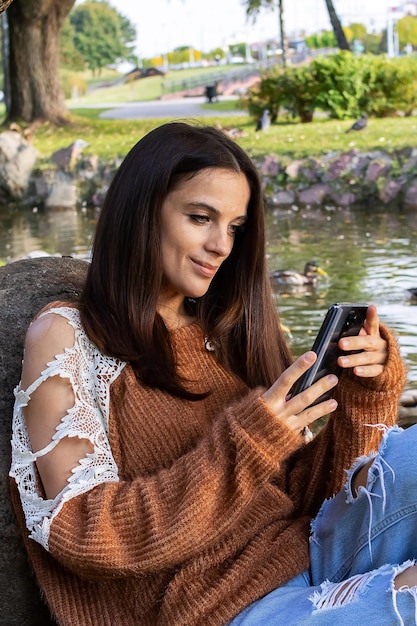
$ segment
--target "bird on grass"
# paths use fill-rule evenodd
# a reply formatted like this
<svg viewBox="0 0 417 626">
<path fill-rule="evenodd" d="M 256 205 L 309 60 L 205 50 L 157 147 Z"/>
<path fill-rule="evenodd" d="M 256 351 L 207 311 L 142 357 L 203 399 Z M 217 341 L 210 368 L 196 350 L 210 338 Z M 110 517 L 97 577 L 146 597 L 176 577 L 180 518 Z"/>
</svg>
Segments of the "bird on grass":
<svg viewBox="0 0 417 626">
<path fill-rule="evenodd" d="M 309 285 L 313 286 L 316 285 L 319 275 L 326 277 L 328 273 L 320 267 L 316 261 L 310 261 L 305 264 L 304 272 L 300 272 L 292 270 L 276 270 L 271 272 L 270 278 L 274 284 L 280 285 Z"/>
<path fill-rule="evenodd" d="M 363 115 L 347 130 L 346 129 L 346 133 L 348 133 L 352 131 L 360 131 L 366 128 L 367 124 L 367 116 Z"/>
<path fill-rule="evenodd" d="M 269 128 L 271 123 L 270 114 L 269 110 L 264 110 L 261 116 L 257 121 L 256 127 L 255 131 L 265 131 Z"/>
<path fill-rule="evenodd" d="M 83 149 L 90 145 L 82 139 L 77 139 L 67 147 L 58 150 L 51 155 L 50 160 L 53 163 L 60 169 L 69 171 L 69 170 L 73 169 Z"/>
</svg>

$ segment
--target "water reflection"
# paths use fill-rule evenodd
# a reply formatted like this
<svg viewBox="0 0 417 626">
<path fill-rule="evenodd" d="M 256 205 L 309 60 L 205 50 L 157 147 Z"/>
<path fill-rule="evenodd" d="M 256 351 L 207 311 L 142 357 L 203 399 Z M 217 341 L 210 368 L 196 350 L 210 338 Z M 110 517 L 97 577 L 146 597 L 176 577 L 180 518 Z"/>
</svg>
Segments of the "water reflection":
<svg viewBox="0 0 417 626">
<path fill-rule="evenodd" d="M 417 214 L 382 212 L 310 210 L 306 212 L 294 211 L 278 212 L 268 217 L 268 262 L 271 270 L 280 267 L 302 270 L 306 260 L 315 259 L 328 272 L 328 279 L 319 281 L 316 289 L 274 290 L 283 323 L 289 328 L 294 352 L 298 354 L 310 347 L 327 308 L 331 303 L 339 301 L 374 302 L 377 306 L 381 319 L 398 333 L 402 353 L 409 368 L 409 384 L 417 388 L 417 308 L 406 289 L 417 286 Z"/>
<path fill-rule="evenodd" d="M 417 286 L 417 215 L 382 211 L 321 210 L 313 209 L 309 211 L 282 211 L 267 215 L 268 235 L 268 262 L 270 270 L 286 268 L 303 272 L 306 261 L 315 260 L 328 274 L 327 280 L 319 279 L 316 288 L 275 289 L 275 296 L 284 325 L 289 328 L 289 336 L 295 355 L 309 349 L 327 308 L 331 303 L 341 301 L 374 302 L 378 307 L 381 319 L 398 333 L 402 353 L 409 368 L 409 385 L 417 388 L 417 303 L 413 302 L 407 289 Z M 0 264 L 40 249 L 52 253 L 88 258 L 97 215 L 93 210 L 65 211 L 9 210 L 2 208 L 0 212 Z"/>
<path fill-rule="evenodd" d="M 49 210 L 39 210 L 35 207 L 34 209 L 14 209 L 0 208 L 0 264 L 19 258 L 35 250 L 43 250 L 51 254 L 59 253 L 65 256 L 73 256 L 88 257 L 90 249 L 92 234 L 94 230 L 97 215 L 95 211 L 70 209 L 53 211 Z"/>
</svg>

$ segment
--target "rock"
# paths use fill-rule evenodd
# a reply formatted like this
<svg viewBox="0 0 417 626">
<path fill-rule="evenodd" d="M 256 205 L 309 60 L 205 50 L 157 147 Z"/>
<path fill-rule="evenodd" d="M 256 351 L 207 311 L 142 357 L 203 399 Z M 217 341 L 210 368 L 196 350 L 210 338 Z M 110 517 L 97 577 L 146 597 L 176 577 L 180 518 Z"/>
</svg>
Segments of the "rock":
<svg viewBox="0 0 417 626">
<path fill-rule="evenodd" d="M 4 189 L 9 197 L 13 200 L 19 200 L 23 198 L 27 191 L 31 174 L 37 159 L 38 153 L 34 147 L 16 131 L 9 130 L 0 134 L 0 187 Z"/>
<path fill-rule="evenodd" d="M 286 167 L 285 172 L 290 179 L 297 179 L 299 175 L 300 168 L 301 168 L 303 164 L 303 160 L 296 160 L 294 161 L 293 161 Z"/>
<path fill-rule="evenodd" d="M 328 195 L 330 190 L 328 185 L 324 184 L 316 184 L 300 192 L 298 197 L 299 201 L 302 205 L 321 205 L 326 195 Z"/>
<path fill-rule="evenodd" d="M 274 193 L 269 202 L 273 207 L 280 206 L 284 206 L 293 205 L 295 201 L 295 192 L 288 190 L 281 190 Z"/>
<path fill-rule="evenodd" d="M 408 161 L 403 164 L 401 171 L 402 174 L 413 173 L 415 174 L 417 170 L 417 156 L 412 156 Z"/>
<path fill-rule="evenodd" d="M 29 565 L 11 505 L 9 493 L 9 479 L 11 424 L 12 412 L 14 400 L 13 391 L 20 378 L 24 336 L 31 319 L 46 303 L 55 300 L 65 300 L 74 301 L 79 297 L 88 267 L 88 262 L 70 258 L 46 257 L 35 259 L 17 261 L 0 268 L 0 538 L 2 548 L 0 552 L 0 624 L 7 626 L 51 626 L 50 614 L 42 602 Z"/>
<path fill-rule="evenodd" d="M 340 178 L 344 174 L 350 171 L 352 166 L 352 163 L 357 153 L 352 150 L 352 151 L 339 155 L 335 160 L 330 163 L 327 172 L 327 180 L 334 180 Z"/>
<path fill-rule="evenodd" d="M 367 168 L 369 164 L 370 160 L 369 156 L 365 154 L 356 154 L 354 158 L 352 159 L 350 173 L 354 178 L 358 178 L 363 179 L 364 172 Z"/>
<path fill-rule="evenodd" d="M 78 203 L 78 192 L 77 187 L 71 180 L 64 177 L 56 176 L 52 184 L 49 192 L 45 200 L 45 208 L 64 209 L 68 209 L 75 208 Z"/>
<path fill-rule="evenodd" d="M 352 193 L 345 192 L 341 193 L 333 192 L 329 194 L 331 199 L 337 206 L 344 207 L 350 206 L 356 203 L 356 196 Z"/>
<path fill-rule="evenodd" d="M 15 258 L 13 258 L 10 262 L 14 262 L 19 260 L 28 259 L 36 259 L 42 257 L 61 257 L 62 255 L 58 253 L 52 254 L 49 253 L 43 250 L 33 250 L 28 253 L 19 257 Z"/>
<path fill-rule="evenodd" d="M 417 181 L 409 186 L 406 190 L 404 197 L 403 204 L 403 208 L 407 210 L 413 210 L 417 209 Z"/>
<path fill-rule="evenodd" d="M 396 199 L 400 193 L 402 189 L 402 184 L 398 181 L 390 180 L 385 183 L 383 187 L 379 193 L 379 197 L 383 203 L 387 204 L 391 202 Z"/>
<path fill-rule="evenodd" d="M 386 162 L 374 160 L 370 162 L 366 172 L 365 179 L 365 183 L 372 183 L 376 182 L 379 177 L 386 174 L 391 167 Z"/>
<path fill-rule="evenodd" d="M 316 158 L 311 157 L 287 162 L 285 155 L 271 154 L 253 160 L 260 174 L 267 202 L 273 206 L 278 206 L 275 195 L 284 191 L 293 194 L 296 203 L 300 194 L 310 196 L 309 189 L 315 189 L 314 198 L 306 203 L 317 207 L 324 203 L 317 201 L 318 185 L 327 185 L 331 199 L 340 194 L 341 201 L 336 200 L 337 205 L 348 203 L 354 194 L 351 204 L 369 207 L 382 201 L 397 207 L 414 210 L 417 206 L 416 194 L 417 182 L 417 149 L 406 149 L 389 154 L 382 150 L 360 152 L 356 149 L 345 152 L 333 151 Z M 33 170 L 29 180 L 29 187 L 23 200 L 28 206 L 41 205 L 51 208 L 100 207 L 122 159 L 100 162 L 96 155 L 74 155 L 74 142 L 67 149 L 66 156 L 72 155 L 72 162 L 67 165 L 60 160 L 60 155 L 53 157 L 64 167 L 53 167 Z M 10 194 L 2 183 L 0 163 L 0 204 L 10 202 Z M 18 141 L 22 140 L 21 133 L 9 131 Z M 402 184 L 400 190 L 396 183 Z"/>
<path fill-rule="evenodd" d="M 400 399 L 399 407 L 398 422 L 399 425 L 405 428 L 417 423 L 417 389 L 409 389 L 404 391 Z"/>
<path fill-rule="evenodd" d="M 275 155 L 267 155 L 263 161 L 259 165 L 259 172 L 264 176 L 277 176 L 279 173 L 281 168 L 278 159 Z"/>
</svg>

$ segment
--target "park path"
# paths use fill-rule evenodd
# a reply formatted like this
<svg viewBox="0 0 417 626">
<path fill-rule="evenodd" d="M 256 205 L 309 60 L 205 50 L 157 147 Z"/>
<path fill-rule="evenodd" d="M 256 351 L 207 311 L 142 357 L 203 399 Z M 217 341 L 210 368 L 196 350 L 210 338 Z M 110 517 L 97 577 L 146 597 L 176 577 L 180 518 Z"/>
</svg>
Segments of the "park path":
<svg viewBox="0 0 417 626">
<path fill-rule="evenodd" d="M 100 114 L 100 118 L 107 119 L 122 119 L 129 120 L 147 118 L 161 118 L 180 119 L 209 116 L 223 117 L 240 115 L 244 116 L 248 115 L 247 111 L 236 109 L 236 111 L 223 111 L 207 108 L 203 108 L 200 106 L 208 101 L 204 96 L 197 96 L 195 97 L 181 97 L 183 98 L 138 102 L 133 102 L 121 104 L 115 104 L 114 108 L 104 111 Z M 232 96 L 219 96 L 218 100 L 230 100 Z M 113 105 L 105 104 L 106 108 Z"/>
</svg>

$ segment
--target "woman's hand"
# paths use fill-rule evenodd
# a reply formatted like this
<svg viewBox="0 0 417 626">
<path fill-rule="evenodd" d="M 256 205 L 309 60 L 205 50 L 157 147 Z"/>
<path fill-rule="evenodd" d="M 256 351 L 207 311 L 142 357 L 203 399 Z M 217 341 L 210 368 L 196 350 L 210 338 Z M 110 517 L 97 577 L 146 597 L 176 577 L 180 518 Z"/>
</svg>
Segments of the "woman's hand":
<svg viewBox="0 0 417 626">
<path fill-rule="evenodd" d="M 334 411 L 337 407 L 337 403 L 334 399 L 326 400 L 314 406 L 309 406 L 319 397 L 337 384 L 338 378 L 333 375 L 325 376 L 302 392 L 292 397 L 290 395 L 290 390 L 298 378 L 313 365 L 316 360 L 317 356 L 313 351 L 309 351 L 299 357 L 277 380 L 262 396 L 271 411 L 290 428 L 296 432 L 300 432 L 314 421 Z"/>
<path fill-rule="evenodd" d="M 360 377 L 373 377 L 377 376 L 383 372 L 387 359 L 388 354 L 387 343 L 380 335 L 379 328 L 379 320 L 375 304 L 368 307 L 365 323 L 359 335 L 354 337 L 345 337 L 339 341 L 339 348 L 348 351 L 361 351 L 357 353 L 338 357 L 338 364 L 343 368 L 353 368 L 353 373 Z"/>
</svg>

